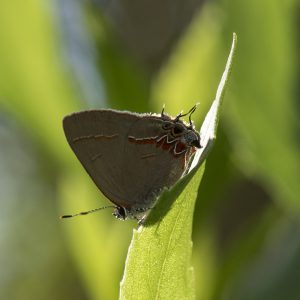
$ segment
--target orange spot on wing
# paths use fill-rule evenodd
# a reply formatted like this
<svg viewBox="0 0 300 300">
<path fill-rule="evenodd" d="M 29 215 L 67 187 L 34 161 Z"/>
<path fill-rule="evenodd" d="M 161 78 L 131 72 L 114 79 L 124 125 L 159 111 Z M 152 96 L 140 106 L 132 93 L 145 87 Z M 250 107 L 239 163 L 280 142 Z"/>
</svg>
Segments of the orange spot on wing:
<svg viewBox="0 0 300 300">
<path fill-rule="evenodd" d="M 176 148 L 175 149 L 176 153 L 180 153 L 184 151 L 185 149 L 186 151 L 186 145 L 183 143 L 180 142 L 176 144 Z"/>
<path fill-rule="evenodd" d="M 166 143 L 162 144 L 162 149 L 168 151 L 170 151 L 173 147 L 174 146 L 173 143 L 167 144 L 169 143 Z"/>
</svg>

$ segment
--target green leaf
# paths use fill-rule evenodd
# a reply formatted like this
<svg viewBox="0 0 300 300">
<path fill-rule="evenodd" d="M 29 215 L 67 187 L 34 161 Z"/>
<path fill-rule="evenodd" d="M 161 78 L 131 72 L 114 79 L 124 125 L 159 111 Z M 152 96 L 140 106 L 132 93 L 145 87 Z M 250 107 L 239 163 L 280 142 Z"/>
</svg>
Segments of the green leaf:
<svg viewBox="0 0 300 300">
<path fill-rule="evenodd" d="M 133 238 L 129 250 L 124 277 L 121 286 L 121 299 L 190 299 L 194 297 L 193 271 L 190 265 L 191 252 L 192 248 L 191 238 L 192 214 L 198 188 L 204 169 L 204 165 L 196 172 L 192 172 L 182 180 L 170 191 L 166 191 L 162 196 L 158 204 L 149 217 L 145 225 L 134 231 Z M 155 220 L 165 213 L 164 218 L 159 221 Z M 170 204 L 176 200 L 171 207 Z"/>
<path fill-rule="evenodd" d="M 296 34 L 293 18 L 289 17 L 299 8 L 295 1 L 251 1 L 243 2 L 236 0 L 234 1 L 222 1 L 229 13 L 224 26 L 229 32 L 234 28 L 243 38 L 239 44 L 238 63 L 232 78 L 232 87 L 227 112 L 227 133 L 231 143 L 234 148 L 233 155 L 236 164 L 242 172 L 260 182 L 267 192 L 271 194 L 272 198 L 288 212 L 300 212 L 300 187 L 299 182 L 300 174 L 299 135 L 299 97 L 295 91 L 295 82 L 299 81 L 297 74 L 299 67 L 299 48 L 296 44 L 295 39 Z M 254 23 L 247 27 L 248 22 Z"/>
<path fill-rule="evenodd" d="M 204 170 L 204 166 L 203 162 L 207 156 L 216 137 L 216 134 L 220 108 L 224 94 L 224 90 L 227 82 L 231 67 L 236 44 L 236 35 L 234 34 L 232 47 L 225 70 L 218 88 L 216 98 L 213 102 L 210 110 L 205 119 L 200 131 L 201 141 L 203 148 L 197 152 L 188 175 L 182 178 L 172 189 L 164 191 L 155 207 L 149 215 L 145 223 L 136 230 L 134 230 L 132 241 L 128 253 L 123 280 L 121 281 L 120 299 L 191 299 L 195 298 L 195 294 L 193 270 L 190 262 L 191 258 L 192 245 L 191 238 L 194 206 L 197 196 L 198 188 L 201 181 Z"/>
</svg>

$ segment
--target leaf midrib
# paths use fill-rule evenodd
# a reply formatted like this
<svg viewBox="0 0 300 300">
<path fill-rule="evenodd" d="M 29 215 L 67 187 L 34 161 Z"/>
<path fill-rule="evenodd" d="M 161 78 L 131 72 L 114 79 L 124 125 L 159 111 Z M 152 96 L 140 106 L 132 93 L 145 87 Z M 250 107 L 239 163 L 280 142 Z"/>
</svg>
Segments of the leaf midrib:
<svg viewBox="0 0 300 300">
<path fill-rule="evenodd" d="M 156 295 L 155 299 L 157 300 L 159 295 L 159 291 L 161 286 L 161 282 L 163 275 L 163 274 L 165 271 L 165 265 L 167 260 L 166 258 L 170 256 L 168 255 L 171 242 L 174 232 L 180 216 L 182 212 L 182 210 L 179 210 L 179 212 L 176 217 L 176 221 L 174 223 L 174 227 L 173 225 L 172 230 L 169 238 L 168 241 L 167 249 L 166 249 L 163 261 L 163 263 L 159 277 L 159 278 L 156 291 Z"/>
</svg>

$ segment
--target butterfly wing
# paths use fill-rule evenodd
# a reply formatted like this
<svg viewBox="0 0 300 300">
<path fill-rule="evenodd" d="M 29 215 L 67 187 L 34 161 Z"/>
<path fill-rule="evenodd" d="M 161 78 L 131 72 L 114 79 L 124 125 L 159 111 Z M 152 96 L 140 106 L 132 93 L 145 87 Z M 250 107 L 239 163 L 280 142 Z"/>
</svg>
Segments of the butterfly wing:
<svg viewBox="0 0 300 300">
<path fill-rule="evenodd" d="M 185 170 L 185 154 L 175 156 L 173 151 L 175 144 L 168 144 L 156 141 L 167 134 L 163 129 L 163 121 L 160 117 L 149 116 L 138 120 L 128 133 L 128 141 L 124 146 L 124 153 L 126 158 L 123 162 L 123 170 L 126 170 L 126 175 L 123 179 L 123 187 L 127 196 L 130 200 L 133 207 L 150 208 L 158 193 L 165 187 L 170 187 L 181 177 Z"/>
<path fill-rule="evenodd" d="M 126 202 L 126 195 L 123 194 L 123 190 L 121 184 L 123 175 L 122 162 L 124 159 L 123 151 L 124 147 L 124 137 L 130 128 L 140 117 L 136 114 L 131 114 L 110 110 L 94 110 L 90 111 L 85 111 L 73 114 L 64 118 L 63 123 L 64 131 L 69 144 L 77 157 L 92 179 L 105 196 L 115 204 L 123 206 Z"/>
<path fill-rule="evenodd" d="M 107 198 L 117 205 L 129 208 L 136 207 L 149 208 L 158 193 L 163 187 L 172 185 L 180 178 L 184 171 L 185 163 L 184 155 L 175 157 L 172 152 L 172 147 L 165 147 L 157 144 L 157 140 L 165 134 L 163 128 L 163 121 L 160 117 L 112 110 L 95 110 L 76 113 L 66 117 L 63 122 L 65 134 L 72 149 L 77 157 L 97 186 Z"/>
</svg>

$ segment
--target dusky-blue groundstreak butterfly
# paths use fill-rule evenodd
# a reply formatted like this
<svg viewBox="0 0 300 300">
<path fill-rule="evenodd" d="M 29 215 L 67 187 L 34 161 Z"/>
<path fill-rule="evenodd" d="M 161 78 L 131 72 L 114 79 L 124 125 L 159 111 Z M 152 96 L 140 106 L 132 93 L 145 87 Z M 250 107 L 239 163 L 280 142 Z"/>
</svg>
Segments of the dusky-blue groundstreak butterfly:
<svg viewBox="0 0 300 300">
<path fill-rule="evenodd" d="M 115 205 L 107 207 L 115 207 L 114 214 L 118 219 L 134 218 L 140 221 L 144 218 L 148 210 L 153 207 L 158 196 L 164 187 L 168 188 L 175 184 L 185 172 L 191 157 L 197 148 L 201 147 L 199 134 L 195 131 L 190 115 L 195 111 L 196 105 L 186 114 L 180 114 L 175 117 L 170 117 L 162 111 L 160 115 L 151 113 L 143 114 L 107 109 L 94 110 L 78 112 L 65 117 L 63 121 L 63 126 L 66 137 L 71 148 L 98 188 Z M 61 218 L 67 218 L 79 215 L 84 215 L 104 208 L 103 207 L 71 215 L 65 215 Z M 189 123 L 185 123 L 181 118 L 189 114 Z"/>
</svg>

